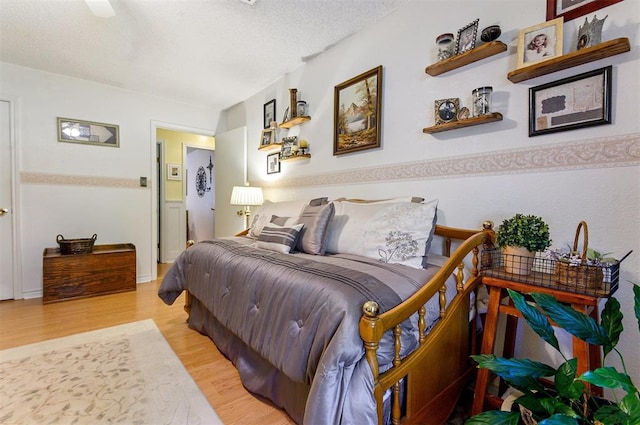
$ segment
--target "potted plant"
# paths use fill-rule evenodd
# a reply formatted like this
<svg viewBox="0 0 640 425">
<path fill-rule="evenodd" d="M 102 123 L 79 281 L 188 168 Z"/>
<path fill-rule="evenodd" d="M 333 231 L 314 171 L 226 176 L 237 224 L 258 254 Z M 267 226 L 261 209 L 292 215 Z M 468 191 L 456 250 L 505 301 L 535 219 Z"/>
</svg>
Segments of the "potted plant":
<svg viewBox="0 0 640 425">
<path fill-rule="evenodd" d="M 549 227 L 542 218 L 534 215 L 525 215 L 517 212 L 512 218 L 504 220 L 496 232 L 496 241 L 499 247 L 503 248 L 503 255 L 505 270 L 509 273 L 525 275 L 529 273 L 533 264 L 534 257 L 536 252 L 545 250 L 551 245 L 551 241 L 549 233 Z"/>
<path fill-rule="evenodd" d="M 546 315 L 541 314 L 536 307 L 528 304 L 524 296 L 517 292 L 509 290 L 510 297 L 527 322 L 536 333 L 563 356 L 566 361 L 557 368 L 536 361 L 525 359 L 507 359 L 491 355 L 472 355 L 481 368 L 487 368 L 505 380 L 517 390 L 524 394 L 513 402 L 522 407 L 537 425 L 600 425 L 640 425 L 640 391 L 627 374 L 624 359 L 616 346 L 623 328 L 619 302 L 613 297 L 608 298 L 601 316 L 601 323 L 569 306 L 561 304 L 550 295 L 533 293 L 532 297 Z M 547 316 L 560 328 L 593 345 L 602 347 L 604 361 L 608 354 L 616 352 L 620 357 L 623 373 L 612 367 L 600 367 L 577 376 L 577 362 L 576 358 L 567 360 L 562 353 L 553 328 L 548 321 Z M 481 425 L 494 424 L 517 425 L 520 420 L 521 412 L 487 411 L 466 420 L 465 425 Z M 621 389 L 625 395 L 614 402 L 589 396 L 585 382 L 602 388 Z M 634 284 L 635 315 L 640 329 L 640 286 Z M 551 382 L 543 385 L 537 378 L 554 378 Z"/>
</svg>

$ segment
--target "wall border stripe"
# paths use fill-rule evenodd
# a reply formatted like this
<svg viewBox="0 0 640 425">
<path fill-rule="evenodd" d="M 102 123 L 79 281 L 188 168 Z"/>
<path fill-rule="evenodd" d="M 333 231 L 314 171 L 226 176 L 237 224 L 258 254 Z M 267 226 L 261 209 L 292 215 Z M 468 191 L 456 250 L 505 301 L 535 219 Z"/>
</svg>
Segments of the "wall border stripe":
<svg viewBox="0 0 640 425">
<path fill-rule="evenodd" d="M 32 172 L 23 172 L 20 173 L 20 182 L 24 184 L 59 185 L 84 186 L 123 188 L 131 188 L 148 189 L 148 187 L 140 187 L 139 179 L 127 178 L 120 178 L 97 176 L 66 175 L 62 174 L 56 174 Z"/>
<path fill-rule="evenodd" d="M 451 178 L 522 173 L 547 172 L 563 170 L 636 166 L 640 164 L 640 133 L 599 138 L 581 142 L 560 143 L 540 146 L 520 148 L 469 155 L 455 156 L 431 160 L 401 163 L 391 165 L 354 169 L 331 173 L 293 177 L 271 182 L 262 182 L 265 187 L 293 187 L 339 185 L 365 183 Z"/>
</svg>

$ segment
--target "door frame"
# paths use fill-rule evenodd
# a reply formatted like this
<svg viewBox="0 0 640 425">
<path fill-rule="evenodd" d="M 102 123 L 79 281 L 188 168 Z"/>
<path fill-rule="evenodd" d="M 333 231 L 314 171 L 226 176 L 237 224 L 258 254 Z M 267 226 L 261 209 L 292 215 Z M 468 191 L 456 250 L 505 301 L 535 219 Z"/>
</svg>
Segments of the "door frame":
<svg viewBox="0 0 640 425">
<path fill-rule="evenodd" d="M 165 198 L 164 187 L 165 172 L 165 167 L 156 160 L 157 154 L 157 129 L 165 129 L 214 137 L 215 135 L 215 130 L 188 126 L 160 121 L 152 120 L 150 124 L 151 128 L 150 147 L 150 168 L 152 176 L 161 175 L 160 182 L 155 182 L 152 178 L 150 191 L 151 203 L 151 256 L 150 260 L 151 276 L 152 281 L 157 279 L 157 270 L 159 238 L 158 232 L 159 220 L 159 214 L 158 193 L 160 193 L 163 200 Z"/>
<path fill-rule="evenodd" d="M 23 286 L 21 268 L 22 259 L 21 252 L 21 240 L 19 215 L 19 198 L 18 173 L 17 166 L 19 163 L 19 154 L 17 149 L 19 137 L 19 119 L 18 115 L 19 107 L 19 99 L 14 97 L 7 98 L 0 95 L 0 101 L 4 101 L 8 103 L 9 109 L 9 137 L 10 159 L 10 169 L 9 173 L 11 181 L 10 185 L 11 189 L 11 245 L 13 254 L 11 263 L 13 282 L 13 299 L 23 299 Z"/>
</svg>

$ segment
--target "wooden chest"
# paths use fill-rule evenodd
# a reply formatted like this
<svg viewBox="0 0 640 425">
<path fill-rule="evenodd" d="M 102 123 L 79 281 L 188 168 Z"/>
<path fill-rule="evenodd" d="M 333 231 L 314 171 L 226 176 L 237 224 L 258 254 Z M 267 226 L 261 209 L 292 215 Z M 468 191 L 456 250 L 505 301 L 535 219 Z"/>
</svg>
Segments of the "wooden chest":
<svg viewBox="0 0 640 425">
<path fill-rule="evenodd" d="M 109 245 L 95 245 L 91 254 L 73 254 L 61 255 L 59 248 L 45 248 L 43 255 L 43 303 L 47 303 L 79 298 L 136 290 L 136 253 L 134 244 L 113 244 Z"/>
</svg>

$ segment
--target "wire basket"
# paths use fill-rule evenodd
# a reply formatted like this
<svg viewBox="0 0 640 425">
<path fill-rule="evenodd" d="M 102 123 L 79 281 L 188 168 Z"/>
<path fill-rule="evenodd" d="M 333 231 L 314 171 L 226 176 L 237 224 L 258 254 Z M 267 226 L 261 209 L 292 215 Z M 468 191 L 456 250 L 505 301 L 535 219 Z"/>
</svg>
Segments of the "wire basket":
<svg viewBox="0 0 640 425">
<path fill-rule="evenodd" d="M 97 234 L 95 234 L 90 238 L 66 239 L 60 234 L 56 238 L 59 245 L 61 254 L 82 254 L 91 253 L 93 250 L 94 243 L 97 238 Z"/>
<path fill-rule="evenodd" d="M 501 249 L 491 249 L 482 252 L 481 273 L 484 276 L 530 284 L 564 291 L 600 297 L 608 297 L 614 294 L 618 287 L 619 281 L 619 271 L 621 260 L 602 267 L 591 266 L 587 267 L 568 266 L 565 268 L 564 263 L 552 259 L 544 258 L 539 254 L 535 257 L 531 266 L 528 258 L 510 254 L 505 260 Z M 506 271 L 505 265 L 513 266 L 520 273 L 510 273 Z M 598 269 L 594 274 L 593 268 Z M 562 269 L 561 274 L 556 271 Z"/>
</svg>

